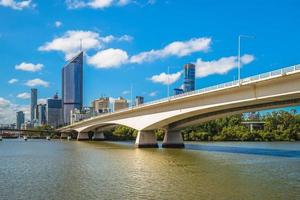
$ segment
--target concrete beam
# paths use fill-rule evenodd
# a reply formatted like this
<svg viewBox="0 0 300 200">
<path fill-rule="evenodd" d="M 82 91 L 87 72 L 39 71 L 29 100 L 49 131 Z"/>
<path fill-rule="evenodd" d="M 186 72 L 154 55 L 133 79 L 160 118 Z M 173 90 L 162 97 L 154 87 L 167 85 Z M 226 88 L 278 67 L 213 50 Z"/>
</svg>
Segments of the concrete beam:
<svg viewBox="0 0 300 200">
<path fill-rule="evenodd" d="M 92 139 L 92 140 L 97 141 L 101 141 L 105 139 L 104 133 L 102 132 L 94 132 Z"/>
<path fill-rule="evenodd" d="M 77 138 L 78 141 L 85 141 L 89 140 L 89 134 L 85 132 L 79 132 Z"/>
<path fill-rule="evenodd" d="M 66 133 L 61 133 L 61 134 L 60 138 L 63 139 L 68 139 L 66 138 L 70 135 Z"/>
<path fill-rule="evenodd" d="M 166 129 L 165 132 L 164 139 L 162 145 L 163 148 L 183 148 L 185 147 L 181 133 L 179 130 L 172 130 Z"/>
<path fill-rule="evenodd" d="M 155 131 L 139 131 L 136 140 L 135 145 L 139 148 L 158 148 L 158 145 L 156 136 L 154 132 Z"/>
</svg>

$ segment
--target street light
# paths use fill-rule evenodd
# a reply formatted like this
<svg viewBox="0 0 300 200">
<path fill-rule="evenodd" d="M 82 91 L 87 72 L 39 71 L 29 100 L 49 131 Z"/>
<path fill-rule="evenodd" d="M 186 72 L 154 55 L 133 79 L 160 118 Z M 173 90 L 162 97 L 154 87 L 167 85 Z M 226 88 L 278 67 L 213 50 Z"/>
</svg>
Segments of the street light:
<svg viewBox="0 0 300 200">
<path fill-rule="evenodd" d="M 170 68 L 168 65 L 168 69 L 167 82 L 168 80 L 167 87 L 167 93 L 169 99 L 170 96 L 170 82 L 169 78 L 170 74 Z"/>
<path fill-rule="evenodd" d="M 247 38 L 254 39 L 254 36 L 244 35 L 239 35 L 238 38 L 238 81 L 240 85 L 241 73 L 241 39 L 243 38 Z"/>
</svg>

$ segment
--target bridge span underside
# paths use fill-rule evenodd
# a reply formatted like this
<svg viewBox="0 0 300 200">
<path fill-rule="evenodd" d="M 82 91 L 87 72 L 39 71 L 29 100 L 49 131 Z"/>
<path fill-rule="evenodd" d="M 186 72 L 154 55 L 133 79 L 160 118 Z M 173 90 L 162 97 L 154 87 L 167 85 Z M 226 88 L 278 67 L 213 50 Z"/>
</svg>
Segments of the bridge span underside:
<svg viewBox="0 0 300 200">
<path fill-rule="evenodd" d="M 157 143 L 154 131 L 159 128 L 165 129 L 165 135 L 163 143 L 163 147 L 182 147 L 184 146 L 180 130 L 188 126 L 205 122 L 230 115 L 248 112 L 292 106 L 300 105 L 300 71 L 287 74 L 282 74 L 275 77 L 257 81 L 252 81 L 233 86 L 202 93 L 198 93 L 171 99 L 164 101 L 138 107 L 120 112 L 95 117 L 61 129 L 62 132 L 71 131 L 78 131 L 78 139 L 86 139 L 86 134 L 91 131 L 96 132 L 101 132 L 101 128 L 116 125 L 123 125 L 139 130 L 136 142 L 137 147 L 157 147 Z"/>
</svg>

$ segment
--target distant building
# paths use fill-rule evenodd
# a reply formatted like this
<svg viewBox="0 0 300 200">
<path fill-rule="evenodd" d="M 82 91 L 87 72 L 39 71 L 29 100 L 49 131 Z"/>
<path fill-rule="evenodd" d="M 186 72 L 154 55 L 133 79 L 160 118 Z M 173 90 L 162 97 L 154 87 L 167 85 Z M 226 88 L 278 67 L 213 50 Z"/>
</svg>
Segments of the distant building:
<svg viewBox="0 0 300 200">
<path fill-rule="evenodd" d="M 32 121 L 28 121 L 24 122 L 21 126 L 22 131 L 23 130 L 27 130 L 33 127 L 32 123 L 30 122 Z"/>
<path fill-rule="evenodd" d="M 86 107 L 81 110 L 74 108 L 76 109 L 71 110 L 70 123 L 71 124 L 78 122 L 91 117 L 93 116 L 93 108 L 87 107 Z"/>
<path fill-rule="evenodd" d="M 241 122 L 241 124 L 248 128 L 249 128 L 251 133 L 254 131 L 252 130 L 260 130 L 264 129 L 264 126 L 265 122 L 249 121 L 245 121 L 247 122 Z"/>
<path fill-rule="evenodd" d="M 175 88 L 174 91 L 174 95 L 177 95 L 185 93 L 184 92 L 184 90 L 180 88 Z"/>
<path fill-rule="evenodd" d="M 135 101 L 135 106 L 138 106 L 144 104 L 144 97 L 140 96 L 136 96 Z"/>
<path fill-rule="evenodd" d="M 25 122 L 25 115 L 23 111 L 20 111 L 16 113 L 16 127 L 17 129 L 21 129 L 21 125 Z"/>
<path fill-rule="evenodd" d="M 184 66 L 184 84 L 183 88 L 184 92 L 194 91 L 195 89 L 195 65 L 189 63 Z"/>
<path fill-rule="evenodd" d="M 92 102 L 92 105 L 94 112 L 102 114 L 100 113 L 106 113 L 110 112 L 110 102 L 108 97 L 102 97 L 98 99 L 97 99 Z"/>
<path fill-rule="evenodd" d="M 63 120 L 62 105 L 62 100 L 58 98 L 58 96 L 56 93 L 53 98 L 47 100 L 46 113 L 46 118 L 47 124 L 55 128 L 63 124 Z"/>
<path fill-rule="evenodd" d="M 83 105 L 83 52 L 80 52 L 79 54 L 69 61 L 69 63 L 63 67 L 62 72 L 62 94 L 63 112 L 63 116 L 64 124 L 69 124 L 70 122 L 70 114 L 71 110 L 75 109 L 81 110 Z"/>
<path fill-rule="evenodd" d="M 127 100 L 121 97 L 120 98 L 115 100 L 113 103 L 113 108 L 114 112 L 122 109 L 128 108 L 129 104 L 128 104 Z"/>
<path fill-rule="evenodd" d="M 44 125 L 45 125 L 47 121 L 46 120 L 46 105 L 44 104 L 40 104 L 37 106 L 38 110 L 37 108 L 38 112 L 38 122 L 39 126 Z"/>
<path fill-rule="evenodd" d="M 36 109 L 37 105 L 37 89 L 33 88 L 31 90 L 31 108 L 30 106 L 31 110 L 31 122 L 33 122 L 35 118 Z"/>
</svg>

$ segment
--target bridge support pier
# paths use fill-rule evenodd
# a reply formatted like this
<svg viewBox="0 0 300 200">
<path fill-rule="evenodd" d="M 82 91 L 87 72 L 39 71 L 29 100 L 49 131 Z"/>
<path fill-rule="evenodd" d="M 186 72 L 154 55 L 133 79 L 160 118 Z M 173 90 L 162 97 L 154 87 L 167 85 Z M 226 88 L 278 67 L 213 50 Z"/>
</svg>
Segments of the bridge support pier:
<svg viewBox="0 0 300 200">
<path fill-rule="evenodd" d="M 136 147 L 141 148 L 158 148 L 158 145 L 155 133 L 153 132 L 155 131 L 139 131 L 137 136 L 136 141 L 135 143 Z"/>
<path fill-rule="evenodd" d="M 162 145 L 163 148 L 183 148 L 185 147 L 181 133 L 179 130 L 170 130 L 166 129 L 164 139 Z"/>
<path fill-rule="evenodd" d="M 67 133 L 61 133 L 61 134 L 60 138 L 63 139 L 67 139 L 68 135 Z"/>
<path fill-rule="evenodd" d="M 89 140 L 89 134 L 87 133 L 82 132 L 78 132 L 77 141 L 84 141 Z"/>
<path fill-rule="evenodd" d="M 92 140 L 97 141 L 101 141 L 105 139 L 104 133 L 102 132 L 94 132 L 92 139 Z"/>
</svg>

